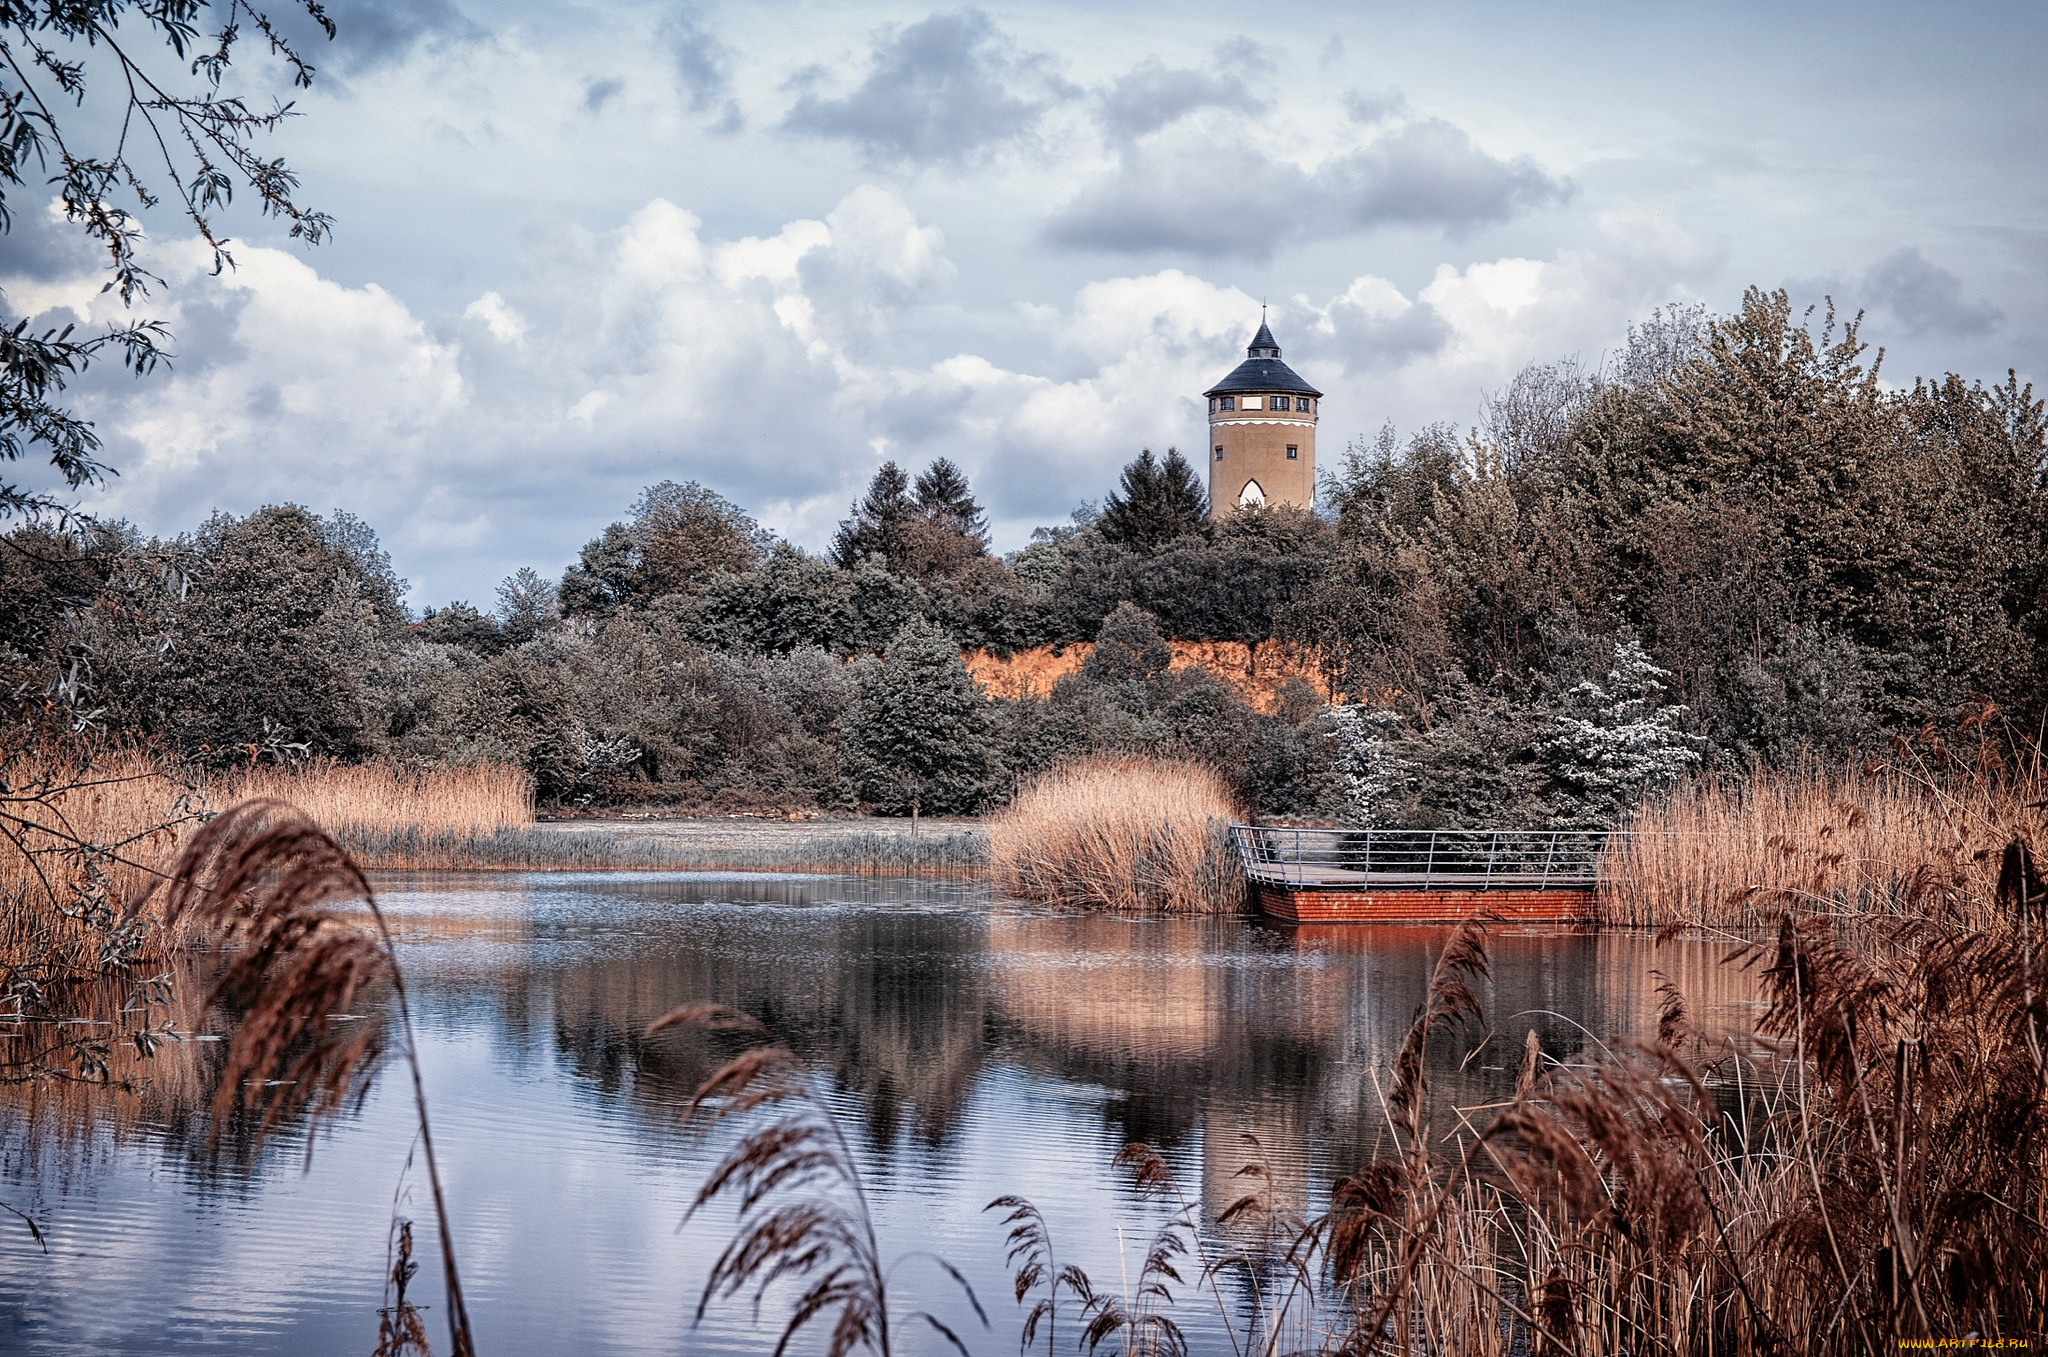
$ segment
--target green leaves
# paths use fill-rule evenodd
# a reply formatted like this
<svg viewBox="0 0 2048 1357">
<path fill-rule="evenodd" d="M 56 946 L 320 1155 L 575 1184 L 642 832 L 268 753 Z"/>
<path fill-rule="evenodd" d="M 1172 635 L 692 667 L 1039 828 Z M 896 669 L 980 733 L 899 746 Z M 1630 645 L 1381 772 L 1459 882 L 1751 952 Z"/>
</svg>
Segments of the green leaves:
<svg viewBox="0 0 2048 1357">
<path fill-rule="evenodd" d="M 298 179 L 282 159 L 258 156 L 254 142 L 296 114 L 288 103 L 257 113 L 237 98 L 215 97 L 246 18 L 257 27 L 272 55 L 288 63 L 299 86 L 309 84 L 314 70 L 268 18 L 241 0 L 212 5 L 195 0 L 95 0 L 91 3 L 13 0 L 0 7 L 0 132 L 0 233 L 13 225 L 5 189 L 29 189 L 31 174 L 54 171 L 66 219 L 107 252 L 108 287 L 128 306 L 155 280 L 136 261 L 140 231 L 122 197 L 144 210 L 159 201 L 151 182 L 168 180 L 191 227 L 213 251 L 216 273 L 233 262 L 209 215 L 231 205 L 237 184 L 253 189 L 263 215 L 289 220 L 291 237 L 317 244 L 331 233 L 332 219 L 298 204 Z M 101 350 L 119 350 L 126 368 L 142 376 L 164 358 L 165 330 L 153 320 L 118 324 L 76 341 L 69 330 L 29 335 L 24 317 L 0 333 L 0 460 L 19 460 L 32 448 L 43 448 L 73 490 L 111 473 L 96 460 L 99 437 L 58 398 Z M 99 125 L 65 117 L 66 105 L 82 107 L 94 73 L 125 95 L 120 137 L 107 153 L 94 153 L 79 139 Z M 211 47 L 190 60 L 189 69 L 203 87 L 190 93 L 161 83 L 132 35 L 160 42 L 182 61 L 201 40 L 201 15 L 219 16 Z M 57 509 L 57 501 L 0 481 L 0 519 Z M 317 0 L 297 0 L 331 38 L 334 27 Z"/>
<path fill-rule="evenodd" d="M 857 704 L 842 729 L 848 784 L 857 798 L 886 812 L 941 813 L 974 811 L 988 794 L 997 768 L 992 739 L 994 721 L 990 705 L 968 674 L 950 635 L 926 622 L 912 622 L 897 635 L 884 661 L 864 675 Z"/>
</svg>

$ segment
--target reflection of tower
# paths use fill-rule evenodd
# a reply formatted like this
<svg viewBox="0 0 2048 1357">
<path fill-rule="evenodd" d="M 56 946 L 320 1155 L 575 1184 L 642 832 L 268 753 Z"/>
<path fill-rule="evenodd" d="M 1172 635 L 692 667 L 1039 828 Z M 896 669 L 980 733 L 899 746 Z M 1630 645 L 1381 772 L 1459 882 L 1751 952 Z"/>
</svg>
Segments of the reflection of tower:
<svg viewBox="0 0 2048 1357">
<path fill-rule="evenodd" d="M 1212 516 L 1222 517 L 1238 508 L 1280 504 L 1312 509 L 1315 495 L 1315 434 L 1321 395 L 1282 361 L 1280 348 L 1263 319 L 1243 362 L 1207 393 L 1210 435 L 1209 485 Z"/>
</svg>

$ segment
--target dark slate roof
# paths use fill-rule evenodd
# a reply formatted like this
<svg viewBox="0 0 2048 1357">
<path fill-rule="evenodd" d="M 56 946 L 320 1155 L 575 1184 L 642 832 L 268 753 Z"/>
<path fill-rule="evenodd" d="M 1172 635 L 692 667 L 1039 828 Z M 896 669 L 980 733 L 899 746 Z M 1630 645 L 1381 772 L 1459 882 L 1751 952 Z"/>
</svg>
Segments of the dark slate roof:
<svg viewBox="0 0 2048 1357">
<path fill-rule="evenodd" d="M 1303 394 L 1318 398 L 1323 394 L 1311 386 L 1280 359 L 1280 349 L 1269 328 L 1263 321 L 1247 350 L 1248 357 L 1215 386 L 1203 393 L 1205 397 L 1241 393 L 1282 392 Z"/>
</svg>

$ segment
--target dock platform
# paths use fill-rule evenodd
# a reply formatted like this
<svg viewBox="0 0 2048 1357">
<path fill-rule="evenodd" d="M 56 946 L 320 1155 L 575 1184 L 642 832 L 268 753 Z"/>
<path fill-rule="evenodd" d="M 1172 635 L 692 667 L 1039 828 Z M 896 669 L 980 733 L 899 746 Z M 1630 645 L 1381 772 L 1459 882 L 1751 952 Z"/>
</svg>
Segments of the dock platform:
<svg viewBox="0 0 2048 1357">
<path fill-rule="evenodd" d="M 1596 921 L 1596 865 L 1612 834 L 1593 830 L 1369 830 L 1233 825 L 1230 832 L 1241 864 L 1263 914 L 1293 923 L 1454 923 L 1481 916 L 1513 923 L 1584 924 Z"/>
</svg>

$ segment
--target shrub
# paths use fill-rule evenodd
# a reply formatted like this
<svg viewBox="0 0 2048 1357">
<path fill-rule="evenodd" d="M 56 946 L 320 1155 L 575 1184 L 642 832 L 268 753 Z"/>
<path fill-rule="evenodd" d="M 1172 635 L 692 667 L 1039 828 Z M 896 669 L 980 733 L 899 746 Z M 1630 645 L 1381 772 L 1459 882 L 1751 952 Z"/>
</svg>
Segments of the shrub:
<svg viewBox="0 0 2048 1357">
<path fill-rule="evenodd" d="M 1143 912 L 1220 913 L 1243 907 L 1244 884 L 1226 838 L 1226 824 L 1240 814 L 1223 779 L 1207 766 L 1183 761 L 1133 758 L 1096 758 L 1069 764 L 1025 784 L 1005 810 L 988 822 L 991 864 L 998 887 L 1041 902 Z"/>
</svg>

